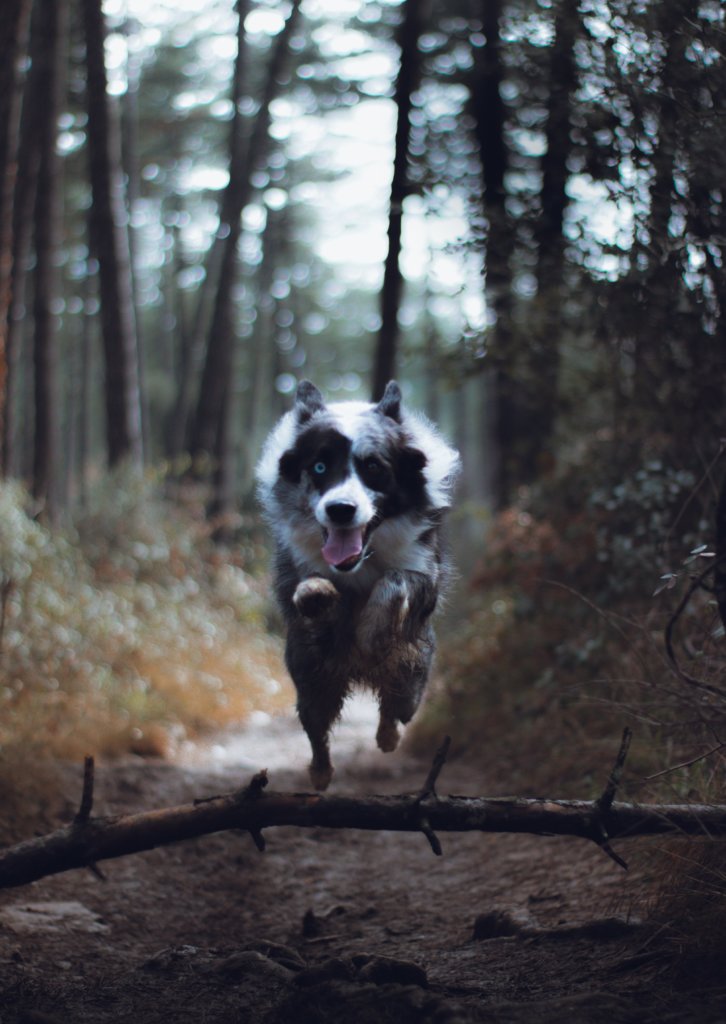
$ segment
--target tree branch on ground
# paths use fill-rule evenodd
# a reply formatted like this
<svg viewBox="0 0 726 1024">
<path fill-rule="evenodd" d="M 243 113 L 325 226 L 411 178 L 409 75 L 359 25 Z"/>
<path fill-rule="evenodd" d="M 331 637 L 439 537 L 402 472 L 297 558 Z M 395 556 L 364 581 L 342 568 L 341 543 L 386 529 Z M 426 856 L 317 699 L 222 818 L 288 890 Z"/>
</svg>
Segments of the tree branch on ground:
<svg viewBox="0 0 726 1024">
<path fill-rule="evenodd" d="M 99 874 L 96 863 L 213 833 L 232 830 L 249 832 L 258 849 L 265 850 L 262 829 L 281 826 L 422 832 L 438 856 L 442 851 L 436 832 L 528 833 L 545 837 L 568 836 L 592 840 L 623 868 L 628 866 L 610 847 L 612 840 L 649 836 L 678 835 L 726 838 L 726 805 L 667 804 L 634 804 L 614 801 L 630 740 L 626 729 L 616 763 L 601 798 L 592 801 L 512 797 L 437 796 L 433 788 L 448 751 L 448 739 L 440 750 L 420 793 L 389 796 L 325 796 L 307 793 L 265 792 L 268 774 L 260 771 L 245 788 L 184 805 L 121 816 L 90 816 L 93 803 L 93 759 L 86 758 L 81 807 L 71 825 L 0 851 L 0 889 L 21 886 L 44 877 L 77 868 L 89 868 Z"/>
</svg>

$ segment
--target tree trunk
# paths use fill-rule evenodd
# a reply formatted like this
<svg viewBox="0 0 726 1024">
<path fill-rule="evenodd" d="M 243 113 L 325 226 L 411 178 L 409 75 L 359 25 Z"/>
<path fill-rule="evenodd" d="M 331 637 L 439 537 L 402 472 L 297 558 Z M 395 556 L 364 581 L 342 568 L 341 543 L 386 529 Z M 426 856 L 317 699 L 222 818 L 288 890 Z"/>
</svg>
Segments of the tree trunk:
<svg viewBox="0 0 726 1024">
<path fill-rule="evenodd" d="M 202 451 L 210 452 L 211 437 L 216 437 L 216 429 L 205 430 L 204 438 L 197 437 L 197 424 L 192 415 L 193 395 L 197 369 L 204 363 L 206 341 L 216 295 L 219 288 L 226 242 L 237 207 L 235 194 L 245 175 L 245 153 L 244 120 L 240 112 L 240 105 L 244 95 L 244 78 L 246 67 L 246 40 L 245 21 L 250 8 L 250 0 L 237 0 L 237 49 L 233 73 L 231 95 L 233 111 L 229 140 L 229 179 L 221 200 L 218 229 L 205 259 L 205 276 L 199 289 L 195 312 L 188 335 L 184 338 L 177 395 L 170 421 L 170 435 L 167 440 L 171 457 L 178 457 L 185 448 L 196 458 Z M 205 383 L 201 382 L 199 400 Z M 241 206 L 235 219 L 241 215 Z"/>
<path fill-rule="evenodd" d="M 114 466 L 128 459 L 139 468 L 142 461 L 142 452 L 136 333 L 126 214 L 121 166 L 120 128 L 117 108 L 109 101 L 104 56 L 105 25 L 100 0 L 81 0 L 86 42 L 88 124 L 88 146 L 93 199 L 90 216 L 91 248 L 99 263 L 101 318 L 104 347 L 107 444 L 109 465 Z"/>
<path fill-rule="evenodd" d="M 572 99 L 578 81 L 574 50 L 580 27 L 579 0 L 561 0 L 555 14 L 555 34 L 550 56 L 549 74 L 550 90 L 547 109 L 546 150 L 541 162 L 542 174 L 539 215 L 535 225 L 537 294 L 534 325 L 526 355 L 526 395 L 520 414 L 521 437 L 520 456 L 521 482 L 530 482 L 537 478 L 547 461 L 551 446 L 557 408 L 561 340 L 565 321 L 565 258 L 564 217 L 569 200 L 566 189 L 570 174 L 568 163 L 572 148 L 570 136 Z"/>
<path fill-rule="evenodd" d="M 664 48 L 654 103 L 649 113 L 657 123 L 657 135 L 653 150 L 647 231 L 648 243 L 643 254 L 647 262 L 644 290 L 649 306 L 649 329 L 647 338 L 635 338 L 635 383 L 632 411 L 652 407 L 664 377 L 675 379 L 689 370 L 674 353 L 680 346 L 679 328 L 681 287 L 684 270 L 680 239 L 676 246 L 671 230 L 671 217 L 682 201 L 678 194 L 676 177 L 683 167 L 679 154 L 689 127 L 689 115 L 679 96 L 690 40 L 682 26 L 698 19 L 698 4 L 693 0 L 673 0 L 657 6 L 657 24 Z M 665 403 L 662 409 L 663 415 L 670 415 Z M 704 412 L 700 407 L 697 414 L 700 419 Z"/>
<path fill-rule="evenodd" d="M 417 86 L 420 72 L 420 58 L 418 42 L 422 27 L 424 0 L 405 0 L 403 19 L 399 32 L 400 62 L 394 96 L 397 112 L 393 170 L 389 203 L 388 244 L 380 302 L 381 322 L 374 359 L 372 387 L 372 400 L 377 401 L 382 397 L 386 384 L 395 376 L 398 344 L 398 320 L 402 291 L 402 279 L 400 261 L 403 203 L 408 191 L 408 160 L 412 95 Z"/>
<path fill-rule="evenodd" d="M 3 15 L 0 19 L 0 448 L 6 452 L 6 429 L 2 429 L 6 423 L 5 406 L 7 379 L 7 343 L 13 262 L 13 205 L 18 167 L 20 118 L 23 78 L 21 62 L 27 50 L 29 18 L 31 6 L 30 0 L 5 0 Z M 3 471 L 7 473 L 7 461 L 3 456 Z"/>
<path fill-rule="evenodd" d="M 249 173 L 245 155 L 244 120 L 239 109 L 244 93 L 244 76 L 246 65 L 246 43 L 245 22 L 249 7 L 249 0 L 238 0 L 237 47 L 232 84 L 233 115 L 229 139 L 229 179 L 221 200 L 218 230 L 206 259 L 205 278 L 201 286 L 192 330 L 184 354 L 184 362 L 173 422 L 179 434 L 174 443 L 176 449 L 183 441 L 184 432 L 189 431 L 187 444 L 193 458 L 211 454 L 219 438 L 215 413 L 219 411 L 224 400 L 219 378 L 227 364 L 228 340 L 218 347 L 214 340 L 214 325 L 207 335 L 211 315 L 225 331 L 229 330 L 227 310 L 223 308 L 226 295 L 230 295 L 234 276 L 234 261 L 240 228 L 239 219 L 250 188 L 243 184 Z M 194 423 L 189 422 L 192 399 L 193 372 L 205 349 L 205 335 L 208 339 Z"/>
<path fill-rule="evenodd" d="M 300 0 L 293 0 L 291 10 L 284 26 L 275 41 L 259 111 L 255 119 L 248 145 L 243 148 L 239 126 L 233 122 L 230 143 L 230 179 L 223 198 L 218 237 L 222 239 L 221 263 L 194 423 L 189 446 L 192 460 L 211 454 L 218 462 L 226 456 L 217 450 L 217 442 L 225 437 L 225 431 L 219 429 L 220 417 L 228 407 L 225 392 L 230 387 L 233 362 L 234 333 L 232 327 L 232 295 L 236 272 L 237 246 L 241 231 L 241 213 L 252 197 L 252 174 L 265 156 L 270 122 L 270 105 L 278 94 L 289 51 L 289 43 L 298 18 Z"/>
<path fill-rule="evenodd" d="M 141 70 L 141 57 L 129 51 L 126 64 L 127 88 L 122 98 L 120 114 L 121 124 L 121 154 L 126 183 L 126 204 L 128 211 L 128 239 L 136 344 L 137 371 L 140 406 L 141 434 L 141 445 L 147 459 L 154 460 L 150 449 L 150 428 L 147 390 L 145 385 L 146 379 L 146 349 L 142 327 L 139 291 L 139 244 L 138 229 L 134 223 L 134 214 L 140 200 L 139 131 L 139 97 Z M 130 39 L 138 25 L 130 19 L 124 23 L 123 32 Z"/>
<path fill-rule="evenodd" d="M 59 495 L 59 393 L 58 370 L 59 317 L 53 308 L 59 294 L 59 255 L 62 232 L 62 201 L 61 186 L 62 164 L 57 151 L 57 126 L 65 95 L 69 3 L 64 0 L 37 0 L 39 17 L 33 23 L 39 35 L 37 51 L 39 80 L 43 83 L 44 99 L 38 110 L 39 117 L 35 127 L 39 138 L 40 155 L 35 210 L 35 239 L 34 364 L 35 424 L 32 493 L 34 498 L 42 503 L 51 522 L 57 518 Z"/>
<path fill-rule="evenodd" d="M 285 239 L 289 234 L 286 213 L 269 209 L 267 215 L 267 221 L 262 241 L 263 248 L 262 261 L 257 278 L 258 297 L 255 327 L 249 348 L 251 392 L 245 411 L 245 428 L 242 449 L 243 453 L 240 486 L 242 495 L 246 498 L 253 494 L 255 465 L 265 437 L 278 414 L 269 397 L 275 394 L 274 381 L 279 369 L 279 351 L 275 315 L 279 307 L 272 293 L 275 267 L 285 264 L 284 250 Z"/>
<path fill-rule="evenodd" d="M 504 74 L 501 36 L 502 0 L 487 0 L 481 4 L 482 25 L 486 43 L 475 52 L 476 62 L 470 107 L 473 116 L 482 172 L 482 211 L 486 225 L 484 260 L 486 302 L 492 317 L 488 340 L 489 358 L 493 365 L 483 376 L 482 397 L 489 409 L 488 420 L 491 432 L 489 443 L 483 446 L 488 461 L 481 471 L 490 480 L 494 504 L 500 507 L 508 503 L 514 490 L 516 474 L 513 467 L 517 422 L 516 411 L 518 391 L 516 340 L 513 329 L 512 262 L 516 240 L 515 228 L 506 209 L 505 176 L 510 162 L 505 135 L 506 111 L 501 91 Z"/>
</svg>

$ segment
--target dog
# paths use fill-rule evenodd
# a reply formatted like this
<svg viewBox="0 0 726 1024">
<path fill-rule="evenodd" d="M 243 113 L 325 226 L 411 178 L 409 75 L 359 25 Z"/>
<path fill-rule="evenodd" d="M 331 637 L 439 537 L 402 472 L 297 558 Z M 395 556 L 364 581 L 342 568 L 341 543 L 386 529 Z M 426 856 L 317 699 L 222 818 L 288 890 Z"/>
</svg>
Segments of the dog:
<svg viewBox="0 0 726 1024">
<path fill-rule="evenodd" d="M 317 790 L 327 789 L 333 773 L 328 737 L 353 683 L 362 684 L 377 693 L 380 715 L 376 738 L 382 751 L 394 751 L 399 739 L 398 723 L 407 724 L 419 706 L 430 671 L 436 643 L 430 620 L 451 572 L 442 541 L 442 526 L 460 464 L 459 455 L 424 417 L 404 408 L 398 383 L 390 382 L 378 404 L 353 401 L 327 404 L 318 388 L 308 380 L 298 384 L 293 410 L 284 415 L 266 441 L 257 468 L 258 496 L 275 541 L 274 587 L 287 627 L 285 661 L 297 692 L 297 711 L 312 748 L 310 779 Z"/>
</svg>

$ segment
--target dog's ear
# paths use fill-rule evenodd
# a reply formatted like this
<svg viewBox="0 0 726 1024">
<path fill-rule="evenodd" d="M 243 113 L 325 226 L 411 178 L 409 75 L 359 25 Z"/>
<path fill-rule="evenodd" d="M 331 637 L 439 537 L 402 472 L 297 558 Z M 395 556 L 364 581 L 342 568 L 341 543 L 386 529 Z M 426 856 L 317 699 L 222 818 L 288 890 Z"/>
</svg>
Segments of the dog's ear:
<svg viewBox="0 0 726 1024">
<path fill-rule="evenodd" d="M 303 380 L 298 383 L 295 401 L 295 410 L 298 422 L 303 423 L 312 417 L 314 413 L 320 411 L 325 408 L 325 403 L 322 394 L 314 384 L 308 380 Z"/>
<path fill-rule="evenodd" d="M 294 450 L 288 450 L 280 457 L 278 465 L 280 475 L 286 482 L 293 484 L 298 484 L 301 478 L 301 469 L 299 457 Z"/>
<path fill-rule="evenodd" d="M 402 394 L 399 386 L 396 381 L 390 381 L 386 387 L 383 396 L 376 407 L 377 412 L 392 419 L 397 423 L 401 423 L 401 410 Z"/>
</svg>

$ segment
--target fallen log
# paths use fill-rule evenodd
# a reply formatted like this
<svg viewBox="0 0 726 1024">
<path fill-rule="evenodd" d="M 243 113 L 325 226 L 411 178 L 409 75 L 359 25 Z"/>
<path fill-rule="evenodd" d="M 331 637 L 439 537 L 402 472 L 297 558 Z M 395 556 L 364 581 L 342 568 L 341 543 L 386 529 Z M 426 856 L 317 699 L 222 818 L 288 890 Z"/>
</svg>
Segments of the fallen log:
<svg viewBox="0 0 726 1024">
<path fill-rule="evenodd" d="M 0 851 L 0 888 L 22 886 L 40 878 L 76 868 L 94 868 L 98 862 L 225 830 L 248 830 L 259 848 L 264 850 L 263 829 L 280 826 L 423 832 L 438 855 L 442 852 L 436 832 L 526 833 L 544 836 L 571 836 L 593 841 L 624 868 L 627 864 L 610 848 L 610 840 L 646 836 L 676 835 L 726 837 L 726 805 L 636 804 L 613 801 L 629 742 L 627 733 L 604 794 L 595 801 L 508 797 L 487 798 L 459 796 L 437 797 L 434 784 L 445 759 L 446 746 L 439 751 L 421 793 L 390 796 L 326 796 L 308 793 L 265 792 L 268 776 L 262 771 L 242 790 L 175 807 L 119 816 L 93 816 L 93 761 L 87 758 L 80 811 L 71 825 Z"/>
</svg>

